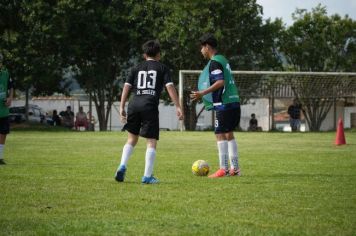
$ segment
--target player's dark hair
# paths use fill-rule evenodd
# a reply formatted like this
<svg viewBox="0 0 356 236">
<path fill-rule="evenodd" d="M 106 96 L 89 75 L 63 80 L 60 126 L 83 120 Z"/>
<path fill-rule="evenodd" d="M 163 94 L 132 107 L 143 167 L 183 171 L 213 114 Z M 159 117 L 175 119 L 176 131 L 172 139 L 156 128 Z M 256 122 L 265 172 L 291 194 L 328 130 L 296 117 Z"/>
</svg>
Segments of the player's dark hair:
<svg viewBox="0 0 356 236">
<path fill-rule="evenodd" d="M 160 54 L 160 44 L 158 40 L 149 40 L 142 45 L 142 49 L 145 54 L 150 57 L 155 57 L 159 52 Z"/>
<path fill-rule="evenodd" d="M 214 35 L 210 33 L 205 33 L 207 34 L 202 35 L 199 39 L 200 44 L 204 46 L 204 45 L 208 44 L 209 45 L 213 48 L 216 48 L 218 44 L 217 41 L 217 40 Z"/>
</svg>

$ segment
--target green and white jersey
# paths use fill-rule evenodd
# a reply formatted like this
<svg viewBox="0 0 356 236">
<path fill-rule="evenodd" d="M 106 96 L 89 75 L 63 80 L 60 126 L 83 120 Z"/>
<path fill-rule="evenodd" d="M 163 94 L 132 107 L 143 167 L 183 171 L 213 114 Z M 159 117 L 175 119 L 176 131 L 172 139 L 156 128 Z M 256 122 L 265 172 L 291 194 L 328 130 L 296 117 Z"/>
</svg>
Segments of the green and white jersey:
<svg viewBox="0 0 356 236">
<path fill-rule="evenodd" d="M 239 94 L 232 75 L 230 66 L 227 60 L 224 56 L 220 55 L 214 55 L 205 67 L 199 77 L 198 88 L 200 91 L 208 88 L 214 83 L 219 80 L 224 80 L 224 87 L 221 88 L 211 93 L 207 94 L 202 98 L 205 106 L 206 110 L 228 110 L 235 107 L 239 106 L 239 100 L 240 102 Z"/>
<path fill-rule="evenodd" d="M 5 117 L 9 115 L 9 109 L 5 104 L 8 94 L 9 88 L 10 90 L 13 86 L 12 80 L 10 78 L 8 71 L 4 68 L 0 68 L 0 117 Z"/>
</svg>

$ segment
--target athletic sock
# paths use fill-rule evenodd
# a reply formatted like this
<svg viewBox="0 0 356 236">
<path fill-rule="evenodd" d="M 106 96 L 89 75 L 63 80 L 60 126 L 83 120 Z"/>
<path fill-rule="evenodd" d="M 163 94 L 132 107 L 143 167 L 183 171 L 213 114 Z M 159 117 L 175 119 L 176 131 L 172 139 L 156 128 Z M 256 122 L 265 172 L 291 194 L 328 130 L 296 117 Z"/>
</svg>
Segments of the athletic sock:
<svg viewBox="0 0 356 236">
<path fill-rule="evenodd" d="M 156 151 L 155 148 L 147 148 L 146 152 L 145 161 L 145 167 L 144 176 L 149 177 L 151 177 L 153 173 L 154 162 L 155 160 L 156 155 Z"/>
<path fill-rule="evenodd" d="M 132 151 L 133 153 L 134 147 L 130 144 L 125 144 L 123 148 L 121 160 L 121 162 L 118 168 L 118 170 L 121 166 L 125 166 L 126 167 L 130 157 L 131 157 Z"/>
<path fill-rule="evenodd" d="M 238 163 L 238 148 L 237 143 L 235 139 L 231 139 L 233 140 L 228 141 L 228 148 L 229 156 L 231 167 L 237 170 L 239 166 Z"/>
<path fill-rule="evenodd" d="M 3 153 L 5 145 L 1 144 L 0 145 L 0 159 L 3 159 Z"/>
<path fill-rule="evenodd" d="M 219 157 L 219 161 L 220 169 L 223 169 L 228 170 L 228 142 L 225 140 L 221 141 L 219 141 L 217 142 Z"/>
</svg>

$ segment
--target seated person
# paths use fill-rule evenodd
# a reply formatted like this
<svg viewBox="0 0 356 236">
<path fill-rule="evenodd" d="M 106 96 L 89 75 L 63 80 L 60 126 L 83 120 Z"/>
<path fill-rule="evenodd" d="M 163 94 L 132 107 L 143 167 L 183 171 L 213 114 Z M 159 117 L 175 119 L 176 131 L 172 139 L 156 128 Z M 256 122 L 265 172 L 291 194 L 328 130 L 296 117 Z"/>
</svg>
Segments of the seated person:
<svg viewBox="0 0 356 236">
<path fill-rule="evenodd" d="M 62 111 L 60 114 L 62 117 L 62 122 L 63 126 L 70 128 L 73 128 L 74 124 L 74 114 L 71 110 L 71 106 L 67 106 L 67 107 L 66 111 Z"/>
<path fill-rule="evenodd" d="M 83 107 L 79 107 L 79 110 L 77 114 L 76 115 L 75 128 L 76 130 L 81 126 L 85 127 L 86 130 L 88 130 L 88 121 L 86 113 L 83 111 Z"/>
<path fill-rule="evenodd" d="M 248 131 L 257 131 L 261 128 L 259 127 L 258 126 L 258 122 L 254 113 L 251 114 L 251 120 L 250 118 L 249 124 Z"/>
<path fill-rule="evenodd" d="M 49 122 L 50 125 L 56 126 L 60 126 L 61 124 L 61 119 L 57 113 L 57 110 L 53 110 L 51 120 Z"/>
<path fill-rule="evenodd" d="M 87 112 L 88 122 L 88 126 L 90 131 L 94 131 L 95 130 L 95 126 L 96 122 L 95 118 L 91 113 L 90 111 Z"/>
</svg>

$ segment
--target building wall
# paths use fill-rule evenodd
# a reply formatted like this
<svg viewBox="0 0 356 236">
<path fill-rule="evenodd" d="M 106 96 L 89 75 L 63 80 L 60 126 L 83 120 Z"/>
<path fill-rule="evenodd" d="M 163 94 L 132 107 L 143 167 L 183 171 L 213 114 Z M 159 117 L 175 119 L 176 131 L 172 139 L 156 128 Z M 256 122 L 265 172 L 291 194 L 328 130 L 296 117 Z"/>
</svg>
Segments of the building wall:
<svg viewBox="0 0 356 236">
<path fill-rule="evenodd" d="M 344 127 L 347 128 L 351 128 L 356 127 L 356 122 L 354 119 L 352 122 L 352 115 L 355 116 L 356 116 L 356 106 L 352 106 L 354 107 L 345 107 L 344 110 Z M 353 122 L 355 123 L 352 123 Z"/>
<path fill-rule="evenodd" d="M 258 121 L 258 125 L 262 128 L 263 131 L 268 131 L 270 122 L 269 115 L 269 99 L 251 99 L 249 103 L 241 106 L 241 115 L 240 126 L 243 130 L 247 130 L 252 112 L 255 113 Z M 83 106 L 85 112 L 89 112 L 89 101 L 81 101 L 73 99 L 35 99 L 28 102 L 31 104 L 37 105 L 50 115 L 55 108 L 58 112 L 58 113 L 65 110 L 68 105 L 71 106 L 74 113 L 78 113 L 79 106 Z M 182 123 L 177 119 L 175 106 L 162 103 L 159 106 L 160 129 L 180 130 Z M 344 121 L 344 128 L 351 128 L 351 114 L 356 112 L 356 107 L 344 107 L 343 102 L 337 103 L 336 123 L 339 117 L 342 117 Z M 108 130 L 121 130 L 124 125 L 120 122 L 119 113 L 119 102 L 114 102 L 109 118 L 108 126 Z M 197 123 L 197 130 L 203 130 L 208 128 L 212 128 L 213 122 L 213 116 L 211 111 L 206 111 L 204 110 L 200 116 Z M 334 108 L 332 107 L 329 112 L 321 127 L 322 131 L 334 130 Z M 99 130 L 99 126 L 97 120 L 97 115 L 94 103 L 92 103 L 92 114 L 96 121 L 95 130 Z M 25 101 L 23 100 L 14 100 L 12 106 L 25 106 Z M 288 131 L 289 124 L 285 122 L 283 130 Z M 201 109 L 203 104 L 197 104 L 197 114 Z M 309 130 L 306 123 L 305 130 Z"/>
<path fill-rule="evenodd" d="M 269 121 L 270 123 L 269 112 L 270 108 L 269 105 L 269 101 L 270 100 L 262 98 L 264 99 L 250 99 L 248 104 L 245 104 L 241 106 L 241 115 L 240 126 L 243 130 L 247 130 L 249 126 L 249 122 L 251 118 L 251 113 L 255 113 L 258 124 L 262 129 L 264 131 L 268 131 L 269 129 Z"/>
</svg>

